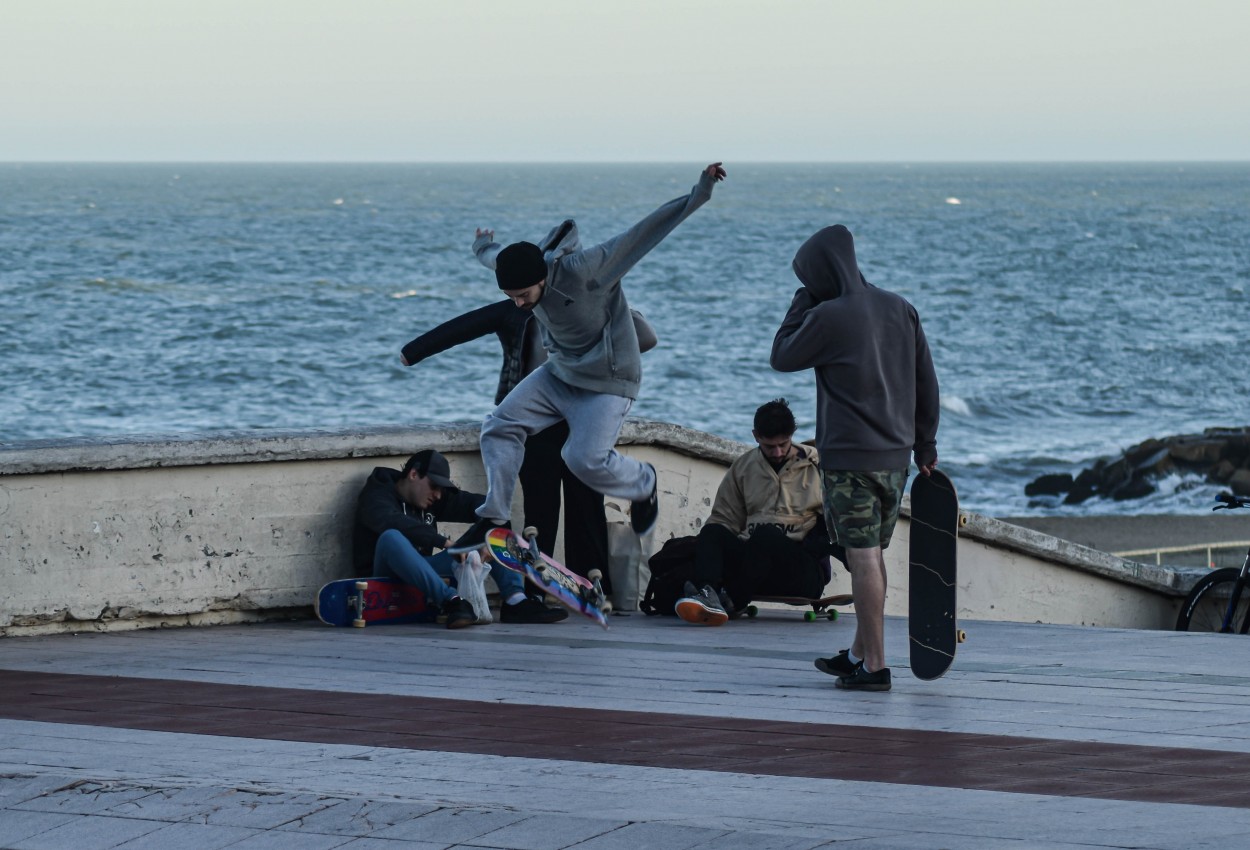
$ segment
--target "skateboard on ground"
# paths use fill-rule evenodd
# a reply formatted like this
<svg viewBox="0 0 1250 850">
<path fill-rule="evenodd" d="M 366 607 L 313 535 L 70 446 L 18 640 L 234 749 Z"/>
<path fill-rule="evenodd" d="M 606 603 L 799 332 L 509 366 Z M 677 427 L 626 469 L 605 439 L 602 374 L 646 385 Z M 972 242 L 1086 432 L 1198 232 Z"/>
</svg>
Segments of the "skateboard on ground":
<svg viewBox="0 0 1250 850">
<path fill-rule="evenodd" d="M 433 622 L 439 612 L 436 607 L 428 605 L 424 594 L 417 589 L 391 578 L 374 577 L 368 578 L 339 580 L 324 585 L 319 592 L 314 607 L 319 620 L 329 625 L 363 627 L 367 625 Z"/>
<path fill-rule="evenodd" d="M 922 680 L 936 679 L 945 674 L 953 662 L 957 644 L 963 640 L 963 633 L 957 628 L 956 541 L 960 519 L 957 493 L 949 477 L 935 468 L 929 476 L 918 474 L 911 487 L 911 504 L 909 570 L 909 632 L 910 662 L 913 675 Z"/>
<path fill-rule="evenodd" d="M 812 622 L 820 617 L 824 617 L 832 621 L 838 619 L 839 613 L 833 606 L 843 606 L 853 604 L 853 598 L 849 593 L 822 597 L 782 596 L 764 596 L 756 597 L 755 601 L 779 603 L 795 606 L 810 606 L 811 610 L 803 612 L 804 621 Z M 745 610 L 748 617 L 753 618 L 758 615 L 760 609 L 754 604 L 749 604 Z"/>
<path fill-rule="evenodd" d="M 521 536 L 506 528 L 495 528 L 486 535 L 486 545 L 490 556 L 503 566 L 525 576 L 535 585 L 570 610 L 597 622 L 604 628 L 608 628 L 607 615 L 611 610 L 600 583 L 603 574 L 598 570 L 591 570 L 586 578 L 578 576 L 539 550 L 536 542 L 537 530 L 528 527 Z"/>
</svg>

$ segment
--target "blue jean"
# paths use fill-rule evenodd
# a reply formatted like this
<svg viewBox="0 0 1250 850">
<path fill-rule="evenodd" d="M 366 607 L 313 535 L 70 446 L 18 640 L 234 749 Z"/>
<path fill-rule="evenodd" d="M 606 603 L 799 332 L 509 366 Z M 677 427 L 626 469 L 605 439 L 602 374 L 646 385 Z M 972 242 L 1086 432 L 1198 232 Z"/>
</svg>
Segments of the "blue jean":
<svg viewBox="0 0 1250 850">
<path fill-rule="evenodd" d="M 454 596 L 454 557 L 444 551 L 429 557 L 423 556 L 401 532 L 391 529 L 382 533 L 375 546 L 374 575 L 393 577 L 420 590 L 429 602 L 440 607 Z M 490 574 L 505 600 L 516 592 L 524 592 L 524 580 L 520 574 L 494 563 L 491 567 Z M 449 588 L 443 578 L 451 579 L 453 583 Z"/>
</svg>

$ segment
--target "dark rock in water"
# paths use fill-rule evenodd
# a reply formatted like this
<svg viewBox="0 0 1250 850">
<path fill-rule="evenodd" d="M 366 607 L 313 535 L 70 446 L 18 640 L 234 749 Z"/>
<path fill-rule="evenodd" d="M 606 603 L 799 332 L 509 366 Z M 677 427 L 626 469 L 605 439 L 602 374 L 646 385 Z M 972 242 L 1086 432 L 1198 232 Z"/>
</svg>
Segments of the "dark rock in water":
<svg viewBox="0 0 1250 850">
<path fill-rule="evenodd" d="M 1155 492 L 1157 480 L 1175 472 L 1199 473 L 1212 483 L 1223 484 L 1239 495 L 1250 495 L 1250 428 L 1211 428 L 1202 433 L 1150 439 L 1129 448 L 1117 457 L 1099 459 L 1074 477 L 1067 474 L 1046 474 L 1025 486 L 1025 495 L 1064 495 L 1064 504 L 1077 504 L 1095 496 L 1120 500 L 1139 498 Z"/>
<path fill-rule="evenodd" d="M 1071 491 L 1075 480 L 1070 473 L 1044 475 L 1039 477 L 1025 487 L 1025 494 L 1029 496 L 1042 495 L 1059 495 Z"/>
</svg>

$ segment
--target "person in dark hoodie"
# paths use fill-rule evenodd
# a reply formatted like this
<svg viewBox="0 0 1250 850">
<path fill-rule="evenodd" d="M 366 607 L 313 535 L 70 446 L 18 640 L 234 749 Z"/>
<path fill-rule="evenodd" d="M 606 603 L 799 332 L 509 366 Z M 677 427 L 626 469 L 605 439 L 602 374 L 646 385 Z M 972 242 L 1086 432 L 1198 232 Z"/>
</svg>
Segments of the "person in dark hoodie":
<svg viewBox="0 0 1250 850">
<path fill-rule="evenodd" d="M 443 579 L 457 579 L 455 558 L 445 551 L 434 555 L 434 549 L 447 549 L 452 539 L 438 531 L 438 520 L 469 523 L 475 520 L 474 508 L 481 503 L 483 495 L 460 490 L 452 483 L 448 461 L 441 453 L 427 448 L 409 457 L 402 470 L 376 466 L 358 496 L 353 535 L 353 563 L 357 576 L 374 575 L 394 577 L 419 589 L 430 603 L 440 607 L 450 630 L 476 624 L 483 612 L 475 611 L 473 604 Z M 495 563 L 489 571 L 502 596 L 501 620 L 506 623 L 551 623 L 567 618 L 564 608 L 550 608 L 525 594 L 522 576 Z"/>
<path fill-rule="evenodd" d="M 559 526 L 562 488 L 565 518 L 564 564 L 583 577 L 596 568 L 604 571 L 604 593 L 611 594 L 604 498 L 572 474 L 560 454 L 569 434 L 567 422 L 561 421 L 527 438 L 519 478 L 523 496 L 525 524 L 537 528 L 540 551 L 553 553 Z M 400 355 L 404 366 L 413 366 L 427 358 L 492 333 L 498 337 L 504 353 L 495 402 L 497 406 L 518 383 L 547 359 L 532 311 L 525 310 L 506 299 L 452 318 L 405 344 Z M 539 245 L 544 250 L 553 250 L 559 243 L 565 251 L 580 249 L 575 221 L 567 220 L 551 230 Z M 653 330 L 638 311 L 632 311 L 641 352 L 649 351 L 658 342 Z M 485 252 L 478 257 L 489 267 L 494 268 L 494 255 Z M 476 239 L 493 240 L 494 232 L 477 230 Z"/>
<path fill-rule="evenodd" d="M 491 240 L 491 231 L 480 231 L 473 250 L 485 263 L 494 265 L 498 287 L 520 308 L 534 312 L 549 359 L 519 383 L 484 421 L 479 445 L 489 484 L 486 499 L 476 512 L 479 519 L 452 548 L 463 552 L 480 545 L 490 528 L 509 523 L 511 500 L 528 437 L 564 419 L 571 431 L 561 453 L 571 472 L 595 492 L 631 500 L 631 525 L 640 536 L 651 531 L 658 515 L 658 484 L 654 467 L 617 453 L 614 444 L 641 385 L 641 358 L 637 332 L 621 282 L 623 276 L 678 225 L 710 199 L 713 186 L 727 175 L 719 162 L 706 166 L 692 192 L 666 203 L 631 228 L 605 242 L 589 248 L 571 247 L 568 239 L 557 239 L 548 252 L 533 243 L 519 242 L 502 249 Z"/>
<path fill-rule="evenodd" d="M 928 475 L 938 462 L 936 439 L 939 420 L 939 390 L 935 371 L 917 310 L 903 297 L 870 284 L 859 271 L 851 232 L 841 224 L 819 230 L 798 249 L 792 267 L 801 284 L 773 341 L 771 367 L 784 372 L 814 369 L 817 388 L 816 444 L 819 451 L 827 522 L 837 544 L 845 547 L 857 621 L 853 646 L 832 657 L 815 660 L 816 669 L 837 676 L 838 688 L 889 691 L 892 681 L 884 658 L 884 606 L 887 582 L 883 550 L 890 542 L 913 456 L 921 474 Z"/>
</svg>

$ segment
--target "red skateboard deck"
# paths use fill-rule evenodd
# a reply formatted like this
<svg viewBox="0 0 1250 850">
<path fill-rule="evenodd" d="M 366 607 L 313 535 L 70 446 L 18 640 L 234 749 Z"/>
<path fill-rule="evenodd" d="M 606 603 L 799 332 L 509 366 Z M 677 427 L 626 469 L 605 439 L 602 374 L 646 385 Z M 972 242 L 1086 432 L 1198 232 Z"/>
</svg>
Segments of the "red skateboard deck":
<svg viewBox="0 0 1250 850">
<path fill-rule="evenodd" d="M 346 579 L 328 583 L 319 592 L 314 607 L 319 619 L 328 625 L 362 627 L 369 625 L 426 622 L 434 622 L 439 610 L 428 604 L 424 594 L 415 588 L 391 578 L 373 577 L 358 579 Z"/>
</svg>

